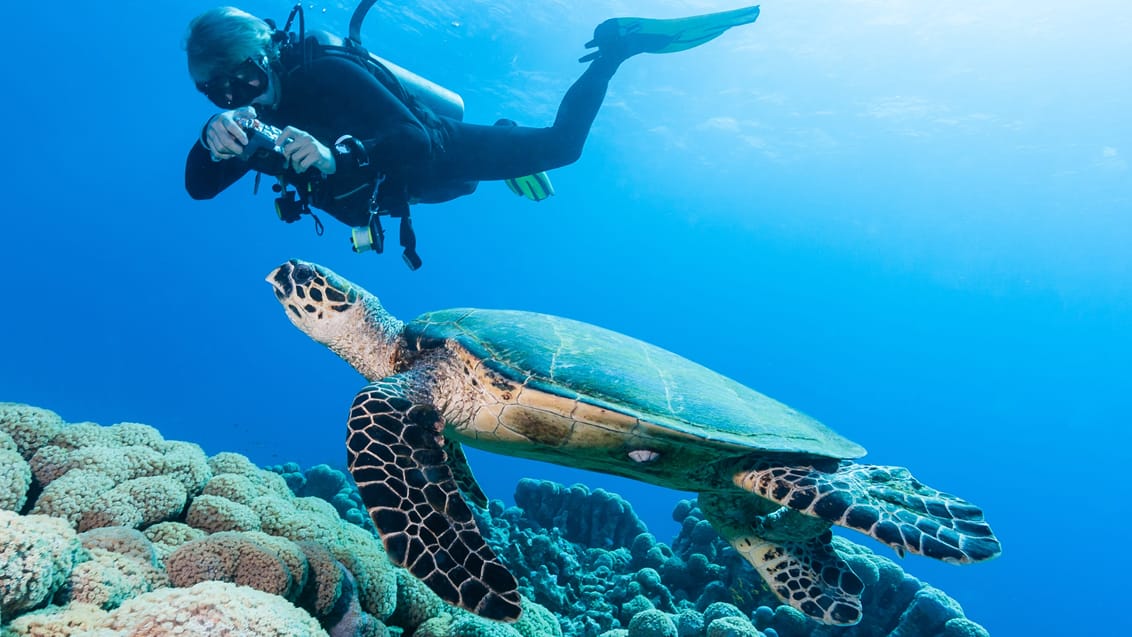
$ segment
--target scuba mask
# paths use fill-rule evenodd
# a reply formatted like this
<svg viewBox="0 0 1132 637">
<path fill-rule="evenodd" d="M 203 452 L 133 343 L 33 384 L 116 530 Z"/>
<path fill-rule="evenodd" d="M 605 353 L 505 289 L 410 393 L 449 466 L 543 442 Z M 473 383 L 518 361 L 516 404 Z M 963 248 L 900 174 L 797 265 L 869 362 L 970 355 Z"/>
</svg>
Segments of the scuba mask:
<svg viewBox="0 0 1132 637">
<path fill-rule="evenodd" d="M 250 105 L 254 99 L 263 94 L 268 88 L 267 56 L 263 56 L 257 59 L 250 57 L 229 71 L 217 74 L 205 82 L 196 82 L 196 88 L 218 107 L 226 109 L 238 108 Z"/>
</svg>

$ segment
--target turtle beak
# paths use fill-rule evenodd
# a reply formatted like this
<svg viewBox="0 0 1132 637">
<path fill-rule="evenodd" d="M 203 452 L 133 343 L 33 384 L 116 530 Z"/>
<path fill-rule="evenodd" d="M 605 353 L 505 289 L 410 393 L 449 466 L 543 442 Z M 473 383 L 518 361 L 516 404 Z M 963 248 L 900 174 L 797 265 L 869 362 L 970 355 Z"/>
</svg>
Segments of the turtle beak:
<svg viewBox="0 0 1132 637">
<path fill-rule="evenodd" d="M 295 259 L 291 259 L 278 267 L 268 274 L 266 281 L 272 284 L 276 295 L 281 300 L 287 299 L 293 295 L 296 287 L 309 283 L 318 273 L 317 266 L 307 262 Z"/>
<path fill-rule="evenodd" d="M 292 282 L 292 273 L 294 273 L 296 261 L 290 260 L 271 271 L 268 275 L 265 280 L 272 284 L 276 297 L 281 301 L 291 296 L 294 290 L 294 286 Z"/>
</svg>

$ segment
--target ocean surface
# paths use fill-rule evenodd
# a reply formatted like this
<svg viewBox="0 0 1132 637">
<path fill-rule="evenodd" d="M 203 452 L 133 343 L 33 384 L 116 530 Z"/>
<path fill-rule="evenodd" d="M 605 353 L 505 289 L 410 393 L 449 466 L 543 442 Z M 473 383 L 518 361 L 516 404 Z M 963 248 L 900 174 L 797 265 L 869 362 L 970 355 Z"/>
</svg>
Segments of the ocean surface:
<svg viewBox="0 0 1132 637">
<path fill-rule="evenodd" d="M 349 401 L 364 382 L 350 367 L 291 326 L 262 278 L 292 256 L 321 263 L 369 289 L 400 319 L 443 307 L 468 306 L 546 311 L 612 328 L 679 353 L 816 417 L 868 449 L 870 462 L 908 466 L 920 480 L 981 505 L 1005 547 L 998 560 L 960 568 L 913 556 L 900 561 L 908 572 L 946 591 L 995 636 L 1132 634 L 1128 603 L 1132 372 L 1132 5 L 1124 0 L 938 3 L 891 0 L 764 2 L 760 19 L 694 51 L 630 59 L 618 72 L 579 163 L 551 172 L 558 195 L 539 204 L 515 197 L 500 183 L 483 183 L 474 196 L 413 211 L 423 269 L 409 272 L 394 249 L 380 256 L 350 252 L 347 229 L 325 214 L 326 235 L 317 237 L 309 219 L 290 226 L 276 220 L 267 183 L 255 197 L 250 176 L 210 202 L 192 202 L 183 189 L 184 156 L 214 108 L 191 86 L 182 45 L 186 24 L 211 2 L 7 3 L 3 41 L 3 202 L 0 206 L 0 399 L 52 408 L 69 421 L 144 422 L 213 452 L 238 450 L 259 463 L 344 464 L 344 422 Z M 468 121 L 548 125 L 563 93 L 584 67 L 576 62 L 596 23 L 614 15 L 679 16 L 739 6 L 715 1 L 379 1 L 362 32 L 369 48 L 463 95 Z M 688 493 L 473 451 L 469 458 L 487 495 L 509 503 L 517 480 L 529 475 L 623 494 L 662 542 L 675 535 L 672 507 Z M 353 3 L 305 2 L 308 25 L 344 32 Z M 290 4 L 257 0 L 239 6 L 282 22 Z M 857 533 L 845 535 L 889 554 Z"/>
</svg>

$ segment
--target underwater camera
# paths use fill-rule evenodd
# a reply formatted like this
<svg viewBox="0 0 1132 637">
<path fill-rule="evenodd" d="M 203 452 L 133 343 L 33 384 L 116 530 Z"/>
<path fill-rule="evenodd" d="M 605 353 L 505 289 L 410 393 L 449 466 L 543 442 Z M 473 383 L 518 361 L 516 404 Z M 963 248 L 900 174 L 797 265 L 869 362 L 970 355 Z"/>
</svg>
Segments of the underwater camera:
<svg viewBox="0 0 1132 637">
<path fill-rule="evenodd" d="M 276 215 L 289 224 L 299 220 L 302 214 L 308 211 L 309 193 L 314 187 L 313 180 L 300 178 L 286 167 L 287 161 L 276 142 L 282 132 L 280 129 L 255 119 L 244 119 L 239 121 L 239 125 L 246 131 L 248 142 L 238 157 L 249 164 L 249 169 L 280 178 L 280 183 L 272 185 L 272 190 L 280 195 L 275 201 Z M 305 186 L 306 193 L 285 188 L 289 182 L 297 187 Z"/>
<path fill-rule="evenodd" d="M 275 142 L 282 130 L 255 119 L 244 119 L 239 122 L 246 132 L 248 138 L 248 142 L 239 156 L 243 160 L 249 163 L 252 169 L 270 175 L 277 176 L 282 175 L 285 171 L 286 160 Z"/>
</svg>

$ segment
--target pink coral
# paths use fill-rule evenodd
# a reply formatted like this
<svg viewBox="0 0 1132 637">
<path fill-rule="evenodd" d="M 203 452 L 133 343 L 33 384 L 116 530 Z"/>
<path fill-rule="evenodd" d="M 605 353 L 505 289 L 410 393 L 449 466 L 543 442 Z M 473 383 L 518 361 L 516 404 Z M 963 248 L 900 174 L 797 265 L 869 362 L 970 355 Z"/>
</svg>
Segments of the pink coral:
<svg viewBox="0 0 1132 637">
<path fill-rule="evenodd" d="M 219 532 L 183 545 L 171 553 L 165 561 L 166 569 L 172 584 L 179 587 L 186 587 L 208 580 L 232 582 L 284 597 L 296 597 L 305 579 L 305 571 L 294 575 L 281 555 L 270 547 L 255 541 L 245 534 L 236 532 Z M 305 556 L 301 560 L 305 569 Z"/>
<path fill-rule="evenodd" d="M 310 577 L 300 600 L 301 605 L 309 610 L 317 617 L 323 617 L 332 611 L 342 593 L 346 577 L 345 569 L 326 548 L 314 542 L 300 542 L 298 545 L 304 553 L 309 565 Z"/>
<path fill-rule="evenodd" d="M 73 635 L 80 634 L 86 637 L 150 637 L 158 635 L 238 635 L 242 637 L 329 637 L 314 618 L 281 597 L 234 584 L 209 581 L 186 588 L 162 588 L 125 601 L 121 606 L 109 612 L 103 611 L 90 604 L 74 603 L 63 609 L 53 607 L 18 617 L 5 627 L 6 635 L 34 637 Z"/>
<path fill-rule="evenodd" d="M 224 582 L 208 581 L 183 589 L 161 589 L 127 601 L 112 613 L 107 627 L 131 635 L 183 634 L 188 635 L 217 635 L 228 634 L 252 637 L 328 637 L 317 621 L 308 614 L 282 598 L 247 587 Z"/>
</svg>

